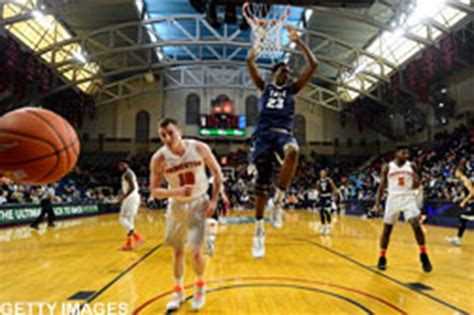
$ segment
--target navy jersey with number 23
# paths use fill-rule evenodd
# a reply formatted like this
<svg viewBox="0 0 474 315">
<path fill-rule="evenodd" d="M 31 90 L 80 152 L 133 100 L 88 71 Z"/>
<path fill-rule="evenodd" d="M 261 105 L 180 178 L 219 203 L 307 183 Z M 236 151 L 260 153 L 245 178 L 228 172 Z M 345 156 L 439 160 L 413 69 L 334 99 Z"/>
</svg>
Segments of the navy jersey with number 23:
<svg viewBox="0 0 474 315">
<path fill-rule="evenodd" d="M 256 133 L 274 128 L 284 129 L 291 133 L 293 129 L 295 105 L 293 94 L 294 88 L 293 84 L 282 86 L 284 87 L 278 87 L 272 84 L 267 84 L 264 89 L 262 94 L 260 97 L 258 106 L 259 114 L 256 125 L 255 133 Z"/>
</svg>

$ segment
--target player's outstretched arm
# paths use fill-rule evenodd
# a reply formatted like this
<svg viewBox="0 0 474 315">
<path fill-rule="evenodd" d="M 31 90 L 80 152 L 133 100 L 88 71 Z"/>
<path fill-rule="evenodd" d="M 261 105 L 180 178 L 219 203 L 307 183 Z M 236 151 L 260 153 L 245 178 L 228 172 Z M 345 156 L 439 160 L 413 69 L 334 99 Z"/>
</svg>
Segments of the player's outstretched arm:
<svg viewBox="0 0 474 315">
<path fill-rule="evenodd" d="M 300 75 L 296 82 L 295 81 L 294 86 L 293 93 L 295 94 L 302 90 L 311 79 L 318 66 L 318 62 L 315 56 L 302 40 L 301 40 L 293 26 L 288 25 L 287 28 L 289 35 L 290 39 L 295 43 L 302 52 L 305 58 L 308 63 L 308 65 L 305 69 Z"/>
<path fill-rule="evenodd" d="M 376 201 L 374 210 L 378 215 L 381 211 L 381 200 L 387 184 L 388 165 L 385 164 L 382 168 L 381 174 L 380 178 L 381 178 L 379 187 L 378 188 L 376 195 Z"/>
<path fill-rule="evenodd" d="M 125 180 L 127 181 L 128 185 L 129 188 L 127 192 L 123 192 L 123 194 L 119 200 L 120 200 L 120 202 L 124 200 L 129 196 L 130 196 L 133 191 L 138 190 L 138 188 L 136 184 L 132 179 L 131 173 L 127 171 L 125 175 Z"/>
<path fill-rule="evenodd" d="M 203 159 L 206 165 L 209 169 L 213 177 L 213 190 L 209 207 L 206 214 L 208 216 L 212 216 L 216 210 L 217 204 L 222 187 L 222 174 L 220 166 L 217 161 L 214 155 L 208 145 L 202 142 L 198 142 L 197 148 L 199 153 Z"/>
<path fill-rule="evenodd" d="M 332 179 L 330 179 L 330 183 L 332 192 L 333 198 L 337 198 L 340 194 L 340 193 L 337 187 Z"/>
<path fill-rule="evenodd" d="M 456 172 L 457 177 L 461 179 L 462 180 L 464 185 L 468 192 L 463 200 L 461 201 L 460 205 L 463 209 L 469 201 L 473 199 L 474 199 L 474 188 L 472 182 L 472 181 L 459 171 Z"/>
<path fill-rule="evenodd" d="M 247 67 L 249 71 L 250 76 L 255 85 L 259 90 L 263 90 L 264 88 L 264 82 L 260 75 L 257 67 L 255 63 L 255 60 L 257 55 L 256 50 L 252 47 L 249 51 L 249 53 L 246 60 L 247 64 Z"/>
</svg>

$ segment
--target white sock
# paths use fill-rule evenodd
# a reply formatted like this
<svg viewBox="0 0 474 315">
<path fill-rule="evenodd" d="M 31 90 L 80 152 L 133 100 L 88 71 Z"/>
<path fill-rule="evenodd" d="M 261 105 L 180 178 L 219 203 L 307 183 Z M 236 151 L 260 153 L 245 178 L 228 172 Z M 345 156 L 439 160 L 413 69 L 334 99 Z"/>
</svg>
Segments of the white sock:
<svg viewBox="0 0 474 315">
<path fill-rule="evenodd" d="M 183 288 L 183 277 L 179 278 L 175 278 L 175 285 L 181 287 L 179 288 Z"/>
<path fill-rule="evenodd" d="M 196 282 L 204 282 L 203 277 L 203 275 L 196 275 L 195 283 Z"/>
<path fill-rule="evenodd" d="M 256 221 L 256 227 L 255 234 L 258 235 L 259 235 L 264 232 L 264 219 L 261 219 Z"/>
<path fill-rule="evenodd" d="M 279 205 L 282 201 L 285 195 L 285 191 L 284 191 L 279 188 L 277 188 L 275 193 L 274 200 L 275 205 Z"/>
</svg>

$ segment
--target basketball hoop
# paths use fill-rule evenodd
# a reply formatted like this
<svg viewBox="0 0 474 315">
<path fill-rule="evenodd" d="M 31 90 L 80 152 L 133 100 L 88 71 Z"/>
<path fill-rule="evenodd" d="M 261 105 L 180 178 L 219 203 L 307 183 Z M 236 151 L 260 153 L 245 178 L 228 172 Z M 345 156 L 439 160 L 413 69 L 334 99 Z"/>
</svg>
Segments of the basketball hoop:
<svg viewBox="0 0 474 315">
<path fill-rule="evenodd" d="M 281 52 L 282 48 L 282 44 L 281 35 L 283 26 L 291 11 L 290 6 L 279 6 L 259 3 L 245 2 L 242 7 L 242 13 L 250 26 L 252 31 L 252 46 L 256 51 L 258 56 L 267 56 L 275 59 L 277 53 Z"/>
</svg>

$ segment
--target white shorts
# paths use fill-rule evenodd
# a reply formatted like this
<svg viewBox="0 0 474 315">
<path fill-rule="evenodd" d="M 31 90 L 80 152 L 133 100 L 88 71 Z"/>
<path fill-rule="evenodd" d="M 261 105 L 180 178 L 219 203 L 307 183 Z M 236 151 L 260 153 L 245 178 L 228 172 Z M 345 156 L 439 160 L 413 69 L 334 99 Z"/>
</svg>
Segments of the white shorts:
<svg viewBox="0 0 474 315">
<path fill-rule="evenodd" d="M 403 212 L 406 221 L 417 217 L 420 215 L 420 211 L 417 205 L 417 201 L 415 195 L 410 195 L 408 196 L 389 196 L 387 199 L 383 221 L 385 223 L 391 225 L 395 224 L 398 220 L 400 212 Z"/>
<path fill-rule="evenodd" d="M 134 217 L 138 212 L 140 205 L 140 195 L 137 193 L 132 193 L 126 198 L 122 201 L 121 206 L 120 215 L 123 216 Z"/>
<path fill-rule="evenodd" d="M 166 215 L 166 223 L 165 240 L 167 244 L 176 247 L 183 247 L 188 240 L 191 245 L 196 245 L 200 244 L 204 241 L 206 225 L 206 220 L 205 213 L 209 205 L 209 199 L 206 193 L 204 195 L 194 198 L 188 201 L 181 201 L 170 199 Z"/>
</svg>

